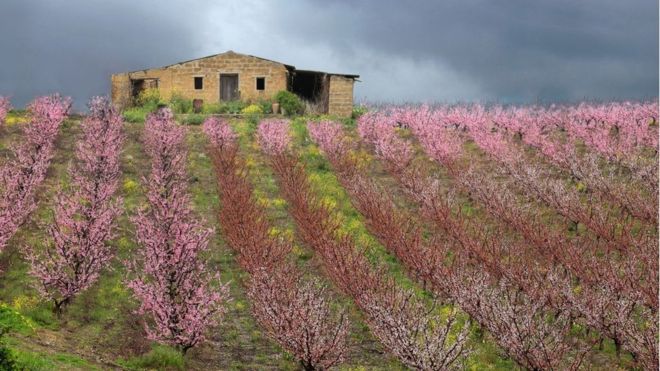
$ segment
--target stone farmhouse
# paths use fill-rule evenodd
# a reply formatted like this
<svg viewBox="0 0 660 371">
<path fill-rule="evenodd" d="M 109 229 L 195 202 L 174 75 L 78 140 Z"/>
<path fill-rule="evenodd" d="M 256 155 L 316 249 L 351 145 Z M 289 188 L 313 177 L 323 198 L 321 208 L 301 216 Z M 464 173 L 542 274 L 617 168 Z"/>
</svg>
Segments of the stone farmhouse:
<svg viewBox="0 0 660 371">
<path fill-rule="evenodd" d="M 115 74 L 111 76 L 112 101 L 121 108 L 130 106 L 140 91 L 150 88 L 157 88 L 164 99 L 168 99 L 175 93 L 192 100 L 196 99 L 208 103 L 223 102 L 235 100 L 254 101 L 261 99 L 271 99 L 279 90 L 288 90 L 315 105 L 320 112 L 342 116 L 350 116 L 353 104 L 353 85 L 360 75 L 332 73 L 296 69 L 294 66 L 258 57 L 228 51 L 223 53 L 156 68 Z"/>
</svg>

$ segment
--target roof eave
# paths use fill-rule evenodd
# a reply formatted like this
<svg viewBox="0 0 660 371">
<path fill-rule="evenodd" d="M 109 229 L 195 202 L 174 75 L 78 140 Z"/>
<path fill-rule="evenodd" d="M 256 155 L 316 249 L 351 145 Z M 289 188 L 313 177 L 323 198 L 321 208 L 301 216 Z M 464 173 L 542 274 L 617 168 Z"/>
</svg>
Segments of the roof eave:
<svg viewBox="0 0 660 371">
<path fill-rule="evenodd" d="M 348 78 L 358 79 L 361 76 L 356 74 L 336 73 L 321 71 L 309 70 L 295 69 L 294 72 L 313 73 L 331 75 L 338 76 L 342 76 Z"/>
</svg>

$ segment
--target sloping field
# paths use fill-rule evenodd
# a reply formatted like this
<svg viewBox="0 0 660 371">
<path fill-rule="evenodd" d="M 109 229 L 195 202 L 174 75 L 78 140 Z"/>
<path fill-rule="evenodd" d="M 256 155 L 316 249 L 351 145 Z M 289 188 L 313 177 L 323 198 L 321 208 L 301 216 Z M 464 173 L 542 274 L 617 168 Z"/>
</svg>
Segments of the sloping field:
<svg viewBox="0 0 660 371">
<path fill-rule="evenodd" d="M 94 101 L 89 117 L 67 117 L 67 100 L 54 96 L 32 104 L 30 112 L 8 112 L 0 137 L 3 197 L 0 202 L 0 327 L 3 332 L 0 358 L 19 369 L 422 369 L 653 369 L 657 366 L 658 262 L 658 122 L 657 103 L 587 105 L 553 108 L 484 108 L 480 106 L 384 107 L 347 121 L 305 116 L 291 119 L 207 119 L 202 126 L 181 125 L 168 109 L 155 112 L 143 123 L 127 123 L 103 99 Z"/>
</svg>

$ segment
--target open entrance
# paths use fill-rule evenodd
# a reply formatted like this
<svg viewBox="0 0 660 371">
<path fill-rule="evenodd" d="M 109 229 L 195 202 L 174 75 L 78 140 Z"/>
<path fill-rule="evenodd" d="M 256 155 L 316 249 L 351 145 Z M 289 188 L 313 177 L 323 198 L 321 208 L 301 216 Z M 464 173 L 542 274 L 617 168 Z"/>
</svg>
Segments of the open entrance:
<svg viewBox="0 0 660 371">
<path fill-rule="evenodd" d="M 296 70 L 292 75 L 290 90 L 312 106 L 313 110 L 319 113 L 327 113 L 328 108 L 329 86 L 329 78 L 326 73 L 314 71 Z"/>
<path fill-rule="evenodd" d="M 133 103 L 136 103 L 139 96 L 142 91 L 149 89 L 158 89 L 159 82 L 157 78 L 144 78 L 142 79 L 131 79 L 131 98 Z"/>
</svg>

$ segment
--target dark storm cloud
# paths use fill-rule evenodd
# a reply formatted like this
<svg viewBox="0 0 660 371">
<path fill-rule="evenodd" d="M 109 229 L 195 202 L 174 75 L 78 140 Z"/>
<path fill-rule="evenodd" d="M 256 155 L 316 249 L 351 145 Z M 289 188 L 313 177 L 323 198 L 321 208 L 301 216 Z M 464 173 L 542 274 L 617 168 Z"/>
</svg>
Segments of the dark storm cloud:
<svg viewBox="0 0 660 371">
<path fill-rule="evenodd" d="M 278 60 L 304 68 L 359 73 L 362 81 L 356 85 L 356 97 L 372 100 L 445 100 L 493 100 L 505 102 L 555 101 L 580 99 L 641 98 L 656 96 L 658 88 L 658 3 L 650 0 L 561 0 L 531 1 L 527 0 L 411 1 L 288 0 L 284 3 L 262 0 L 130 1 L 52 0 L 4 0 L 0 14 L 0 94 L 12 94 L 16 104 L 23 104 L 35 95 L 58 90 L 83 102 L 91 95 L 108 93 L 110 73 L 164 65 L 230 49 Z"/>
<path fill-rule="evenodd" d="M 589 98 L 635 98 L 656 96 L 658 87 L 658 1 L 640 0 L 618 1 L 609 0 L 495 1 L 490 0 L 468 1 L 406 1 L 384 0 L 378 2 L 311 0 L 310 9 L 303 9 L 307 14 L 295 14 L 287 24 L 291 35 L 297 35 L 300 43 L 325 43 L 350 58 L 359 58 L 363 50 L 377 50 L 381 56 L 403 56 L 411 61 L 441 62 L 455 72 L 479 84 L 481 97 L 511 101 L 554 100 Z M 455 88 L 438 86 L 438 89 Z"/>
<path fill-rule="evenodd" d="M 199 6 L 193 6 L 194 2 L 172 6 L 160 1 L 131 1 L 55 0 L 51 1 L 23 0 L 4 0 L 0 8 L 0 94 L 10 94 L 15 106 L 23 105 L 37 95 L 57 92 L 74 97 L 77 108 L 82 108 L 90 96 L 109 94 L 109 77 L 113 73 L 171 63 L 191 57 L 195 50 L 195 23 L 178 21 L 199 18 Z"/>
</svg>

